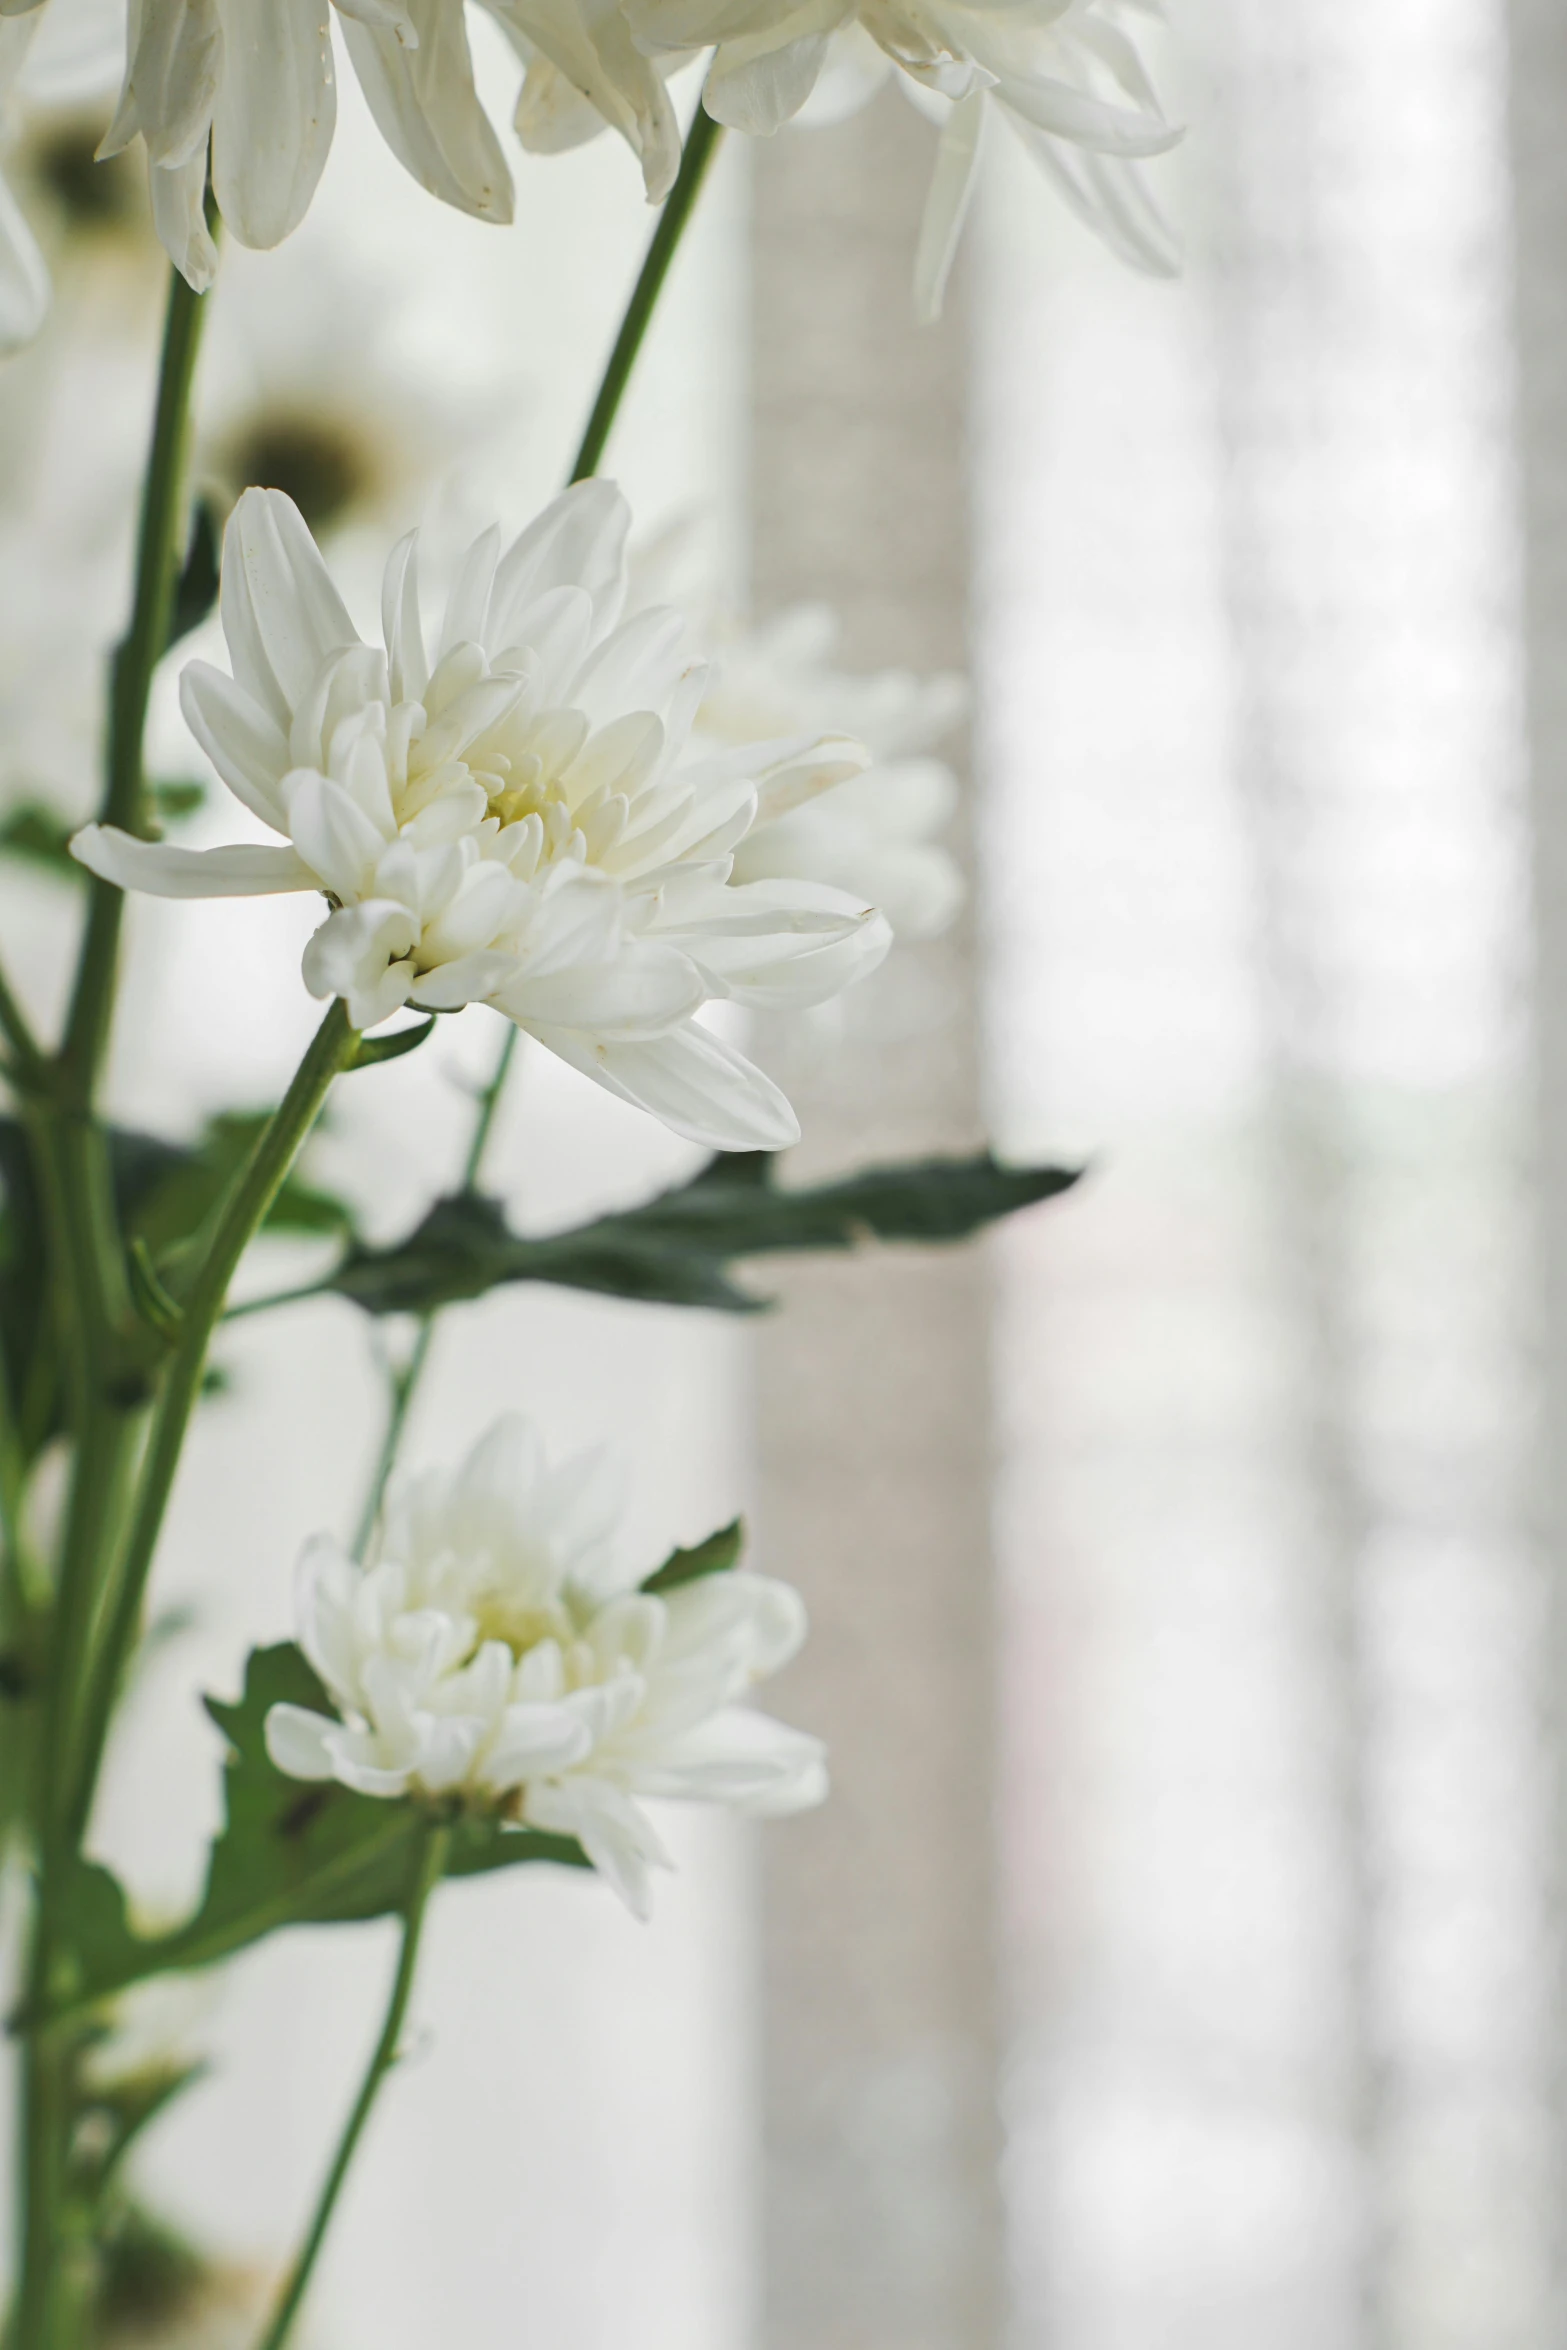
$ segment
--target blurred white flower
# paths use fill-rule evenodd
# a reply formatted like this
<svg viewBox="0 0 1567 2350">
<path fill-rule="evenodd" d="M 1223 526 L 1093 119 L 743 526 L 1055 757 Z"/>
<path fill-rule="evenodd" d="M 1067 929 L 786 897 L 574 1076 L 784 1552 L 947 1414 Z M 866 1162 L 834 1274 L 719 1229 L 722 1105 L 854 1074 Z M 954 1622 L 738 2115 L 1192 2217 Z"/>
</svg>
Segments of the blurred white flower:
<svg viewBox="0 0 1567 2350">
<path fill-rule="evenodd" d="M 549 1467 L 527 1422 L 501 1420 L 455 1471 L 427 1473 L 393 1487 L 377 1561 L 361 1568 L 327 1536 L 311 1542 L 300 1563 L 297 1596 L 299 1643 L 339 1709 L 337 1718 L 282 1704 L 267 1715 L 267 1747 L 278 1769 L 305 1780 L 337 1780 L 370 1797 L 459 1795 L 501 1808 L 520 1823 L 574 1837 L 639 1917 L 648 1913 L 650 1870 L 669 1861 L 638 1797 L 676 1797 L 775 1815 L 819 1802 L 827 1787 L 820 1743 L 740 1704 L 750 1687 L 788 1662 L 805 1635 L 804 1607 L 790 1586 L 740 1570 L 707 1575 L 655 1597 L 617 1574 L 610 1544 L 619 1511 L 619 1482 L 597 1455 Z"/>
<path fill-rule="evenodd" d="M 952 728 L 967 707 L 966 683 L 953 672 L 921 678 L 906 670 L 856 674 L 836 666 L 838 619 L 825 606 L 798 606 L 749 631 L 726 636 L 718 669 L 698 713 L 695 730 L 702 739 L 719 744 L 836 727 L 866 744 L 873 764 L 808 801 L 757 823 L 735 851 L 735 878 L 744 881 L 794 877 L 839 887 L 878 906 L 899 941 L 935 937 L 952 922 L 965 896 L 961 870 L 937 837 L 951 823 L 958 801 L 957 781 L 948 765 L 922 754 Z"/>
<path fill-rule="evenodd" d="M 1170 274 L 1177 260 L 1172 238 L 1135 166 L 1170 149 L 1181 133 L 1166 120 L 1128 25 L 1129 17 L 1161 15 L 1160 0 L 799 0 L 624 0 L 636 42 L 653 57 L 716 48 L 703 101 L 716 120 L 752 134 L 769 135 L 793 117 L 825 123 L 851 113 L 897 70 L 908 93 L 941 123 L 941 138 L 916 259 L 916 302 L 923 317 L 936 315 L 961 229 L 991 101 L 999 107 L 1066 200 L 1121 258 L 1155 274 Z"/>
<path fill-rule="evenodd" d="M 345 997 L 354 1026 L 370 1027 L 407 1002 L 440 1012 L 486 1001 L 599 1084 L 709 1148 L 783 1148 L 799 1131 L 785 1098 L 763 1074 L 694 1018 L 708 1000 L 784 1008 L 822 1002 L 874 966 L 890 942 L 886 922 L 866 903 L 812 880 L 732 880 L 734 853 L 758 821 L 798 805 L 867 763 L 862 746 L 842 739 L 753 741 L 707 755 L 687 755 L 707 672 L 686 659 L 680 615 L 653 608 L 622 622 L 629 509 L 613 484 L 589 481 L 560 497 L 503 553 L 493 528 L 472 546 L 451 589 L 432 664 L 418 607 L 415 533 L 394 549 L 383 585 L 384 652 L 361 642 L 298 512 L 279 492 L 247 491 L 226 529 L 220 610 L 234 677 L 196 661 L 182 676 L 182 705 L 192 730 L 237 798 L 287 843 L 186 850 L 89 825 L 72 844 L 82 863 L 121 886 L 179 898 L 321 890 L 332 910 L 305 950 L 304 975 L 312 994 Z"/>
<path fill-rule="evenodd" d="M 0 357 L 8 356 L 31 340 L 43 323 L 50 299 L 50 276 L 36 240 L 6 181 L 0 177 Z M 0 15 L 0 129 L 10 129 L 16 113 L 17 90 L 37 28 L 36 16 Z"/>
</svg>

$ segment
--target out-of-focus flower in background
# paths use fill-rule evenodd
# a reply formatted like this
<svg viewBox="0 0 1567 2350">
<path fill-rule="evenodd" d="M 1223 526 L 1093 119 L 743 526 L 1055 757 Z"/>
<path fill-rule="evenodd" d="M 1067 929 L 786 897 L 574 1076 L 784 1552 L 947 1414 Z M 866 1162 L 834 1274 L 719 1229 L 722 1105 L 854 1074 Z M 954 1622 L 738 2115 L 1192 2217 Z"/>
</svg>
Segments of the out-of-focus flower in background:
<svg viewBox="0 0 1567 2350">
<path fill-rule="evenodd" d="M 904 670 L 852 673 L 837 665 L 838 621 L 826 606 L 802 604 L 746 631 L 725 632 L 715 676 L 697 716 L 698 735 L 724 744 L 768 734 L 841 731 L 866 744 L 873 764 L 808 802 L 756 825 L 736 851 L 735 877 L 750 880 L 791 874 L 840 887 L 877 905 L 900 942 L 935 937 L 953 921 L 965 893 L 960 867 L 938 837 L 953 819 L 959 794 L 950 766 L 925 754 L 962 718 L 968 700 L 964 679 L 949 671 L 922 678 Z"/>
<path fill-rule="evenodd" d="M 361 1568 L 325 1535 L 307 1547 L 298 1576 L 300 1644 L 339 1711 L 338 1719 L 296 1705 L 274 1705 L 267 1719 L 268 1750 L 281 1771 L 309 1780 L 336 1779 L 370 1797 L 458 1795 L 501 1806 L 518 1822 L 573 1836 L 637 1915 L 648 1915 L 651 1869 L 671 1863 L 638 1797 L 677 1797 L 774 1815 L 819 1802 L 827 1787 L 820 1743 L 740 1704 L 752 1685 L 785 1665 L 805 1637 L 804 1607 L 791 1587 L 732 1567 L 663 1589 L 644 1590 L 616 1566 L 612 1545 L 620 1481 L 596 1456 L 550 1468 L 529 1424 L 511 1416 L 495 1425 L 456 1470 L 428 1472 L 393 1490 L 377 1562 Z"/>
<path fill-rule="evenodd" d="M 287 843 L 188 850 L 89 825 L 73 844 L 80 862 L 122 886 L 180 898 L 321 890 L 332 909 L 304 952 L 310 992 L 345 998 L 355 1027 L 372 1026 L 408 1002 L 438 1012 L 487 1001 L 584 1074 L 692 1139 L 717 1148 L 780 1148 L 798 1135 L 792 1110 L 772 1082 L 694 1017 L 709 1000 L 784 1007 L 821 1002 L 875 966 L 890 943 L 886 924 L 866 902 L 802 878 L 732 881 L 733 853 L 758 820 L 787 812 L 866 764 L 862 747 L 841 737 L 761 740 L 687 757 L 707 671 L 686 656 L 681 615 L 654 607 L 622 622 L 630 512 L 613 484 L 590 481 L 560 497 L 502 554 L 497 530 L 477 540 L 452 586 L 432 665 L 420 613 L 414 536 L 394 550 L 383 586 L 384 653 L 362 643 L 296 508 L 278 492 L 247 491 L 226 530 L 221 609 L 234 677 L 198 661 L 184 672 L 182 702 L 191 729 L 238 800 Z"/>
</svg>

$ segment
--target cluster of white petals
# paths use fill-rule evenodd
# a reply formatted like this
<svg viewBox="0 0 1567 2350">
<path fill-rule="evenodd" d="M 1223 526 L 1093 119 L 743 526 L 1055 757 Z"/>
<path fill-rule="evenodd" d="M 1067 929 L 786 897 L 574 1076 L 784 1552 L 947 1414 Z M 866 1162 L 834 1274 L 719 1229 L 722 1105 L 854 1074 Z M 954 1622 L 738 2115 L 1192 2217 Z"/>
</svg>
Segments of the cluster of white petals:
<svg viewBox="0 0 1567 2350">
<path fill-rule="evenodd" d="M 695 1016 L 710 1001 L 786 1010 L 823 1001 L 873 967 L 890 943 L 886 921 L 862 900 L 811 878 L 735 879 L 735 856 L 753 828 L 859 772 L 869 755 L 848 739 L 780 739 L 707 749 L 689 739 L 710 673 L 686 656 L 682 617 L 659 607 L 622 620 L 629 511 L 613 484 L 589 481 L 564 494 L 506 549 L 491 529 L 462 561 L 432 653 L 420 615 L 414 534 L 394 549 L 383 587 L 384 649 L 361 642 L 298 511 L 279 492 L 249 491 L 225 533 L 220 610 L 234 675 L 195 661 L 180 681 L 186 719 L 225 783 L 284 843 L 189 850 L 90 825 L 72 843 L 79 860 L 121 886 L 179 898 L 319 890 L 331 908 L 305 949 L 304 977 L 315 996 L 344 998 L 355 1028 L 380 1022 L 407 1002 L 437 1012 L 487 1002 L 599 1084 L 709 1148 L 783 1148 L 799 1133 L 790 1106 L 771 1081 Z"/>
<path fill-rule="evenodd" d="M 942 128 L 916 264 L 916 297 L 923 315 L 938 310 L 992 105 L 1000 109 L 1067 201 L 1126 260 L 1157 273 L 1174 268 L 1174 243 L 1137 167 L 1176 143 L 1138 50 L 1131 20 L 1160 15 L 1163 0 L 478 0 L 499 23 L 526 68 L 513 122 L 523 146 L 538 153 L 562 152 L 611 126 L 639 157 L 650 202 L 666 196 L 679 163 L 680 131 L 665 81 L 686 60 L 711 53 L 703 103 L 718 122 L 764 136 L 792 118 L 828 122 L 852 110 L 893 74 Z M 122 96 L 101 152 L 112 155 L 140 136 L 147 152 L 155 224 L 168 252 L 195 287 L 211 284 L 217 256 L 203 213 L 208 160 L 218 209 L 241 244 L 271 248 L 303 219 L 327 160 L 336 121 L 335 34 L 340 36 L 380 131 L 401 162 L 432 194 L 482 220 L 510 220 L 514 193 L 505 154 L 478 95 L 461 0 L 129 0 Z M 0 191 L 0 349 L 46 298 L 46 281 L 30 239 Z M 22 53 L 24 28 L 49 0 L 0 0 L 0 103 Z"/>
<path fill-rule="evenodd" d="M 430 193 L 477 218 L 504 223 L 513 216 L 513 187 L 505 152 L 478 96 L 462 0 L 184 0 L 126 0 L 125 70 L 118 108 L 99 152 L 107 157 L 143 140 L 156 230 L 175 264 L 199 291 L 212 284 L 218 256 L 203 213 L 209 154 L 213 191 L 224 222 L 242 245 L 265 249 L 280 243 L 304 218 L 324 168 L 337 122 L 335 25 L 378 128 L 400 162 Z M 609 123 L 623 134 L 641 159 L 650 201 L 666 195 L 679 162 L 680 130 L 660 69 L 642 54 L 619 10 L 543 0 L 484 0 L 527 67 L 515 124 L 525 146 L 552 152 Z M 0 18 L 19 26 L 73 0 L 0 0 Z M 10 291 L 5 270 L 24 283 L 3 243 L 11 224 L 0 201 L 0 304 Z M 0 40 L 0 97 L 12 55 Z"/>
<path fill-rule="evenodd" d="M 736 851 L 736 879 L 807 878 L 841 888 L 878 906 L 899 942 L 932 938 L 950 926 L 965 896 L 962 871 L 940 837 L 956 814 L 959 788 L 950 766 L 928 752 L 962 717 L 968 701 L 964 679 L 948 671 L 922 677 L 901 669 L 858 674 L 838 666 L 838 618 L 826 605 L 799 605 L 746 632 L 726 637 L 719 670 L 697 716 L 698 735 L 719 744 L 794 731 L 812 733 L 836 726 L 867 745 L 873 764 L 828 791 L 756 824 Z"/>
<path fill-rule="evenodd" d="M 1140 162 L 1168 151 L 1182 134 L 1166 120 L 1128 20 L 1162 14 L 1160 0 L 767 0 L 624 0 L 636 38 L 652 54 L 714 49 L 703 102 L 717 121 L 764 136 L 795 116 L 825 122 L 851 113 L 895 73 L 911 97 L 941 123 L 940 143 L 916 258 L 916 305 L 923 317 L 936 315 L 959 237 L 990 112 L 998 108 L 1067 202 L 1120 257 L 1149 272 L 1168 275 L 1177 264 L 1173 240 L 1138 170 Z"/>
<path fill-rule="evenodd" d="M 615 1571 L 612 1547 L 619 1483 L 596 1456 L 549 1467 L 532 1428 L 515 1417 L 497 1423 L 456 1470 L 429 1472 L 393 1486 L 376 1563 L 360 1567 L 326 1536 L 307 1546 L 298 1574 L 299 1643 L 339 1711 L 332 1717 L 289 1704 L 271 1708 L 265 1731 L 276 1767 L 302 1780 L 336 1780 L 370 1797 L 463 1797 L 525 1825 L 575 1838 L 638 1916 L 648 1913 L 650 1873 L 669 1859 L 639 1797 L 708 1801 L 771 1816 L 816 1804 L 827 1790 L 822 1746 L 741 1703 L 751 1686 L 789 1661 L 805 1635 L 804 1607 L 790 1586 L 741 1570 L 707 1575 L 655 1596 L 627 1584 Z"/>
</svg>

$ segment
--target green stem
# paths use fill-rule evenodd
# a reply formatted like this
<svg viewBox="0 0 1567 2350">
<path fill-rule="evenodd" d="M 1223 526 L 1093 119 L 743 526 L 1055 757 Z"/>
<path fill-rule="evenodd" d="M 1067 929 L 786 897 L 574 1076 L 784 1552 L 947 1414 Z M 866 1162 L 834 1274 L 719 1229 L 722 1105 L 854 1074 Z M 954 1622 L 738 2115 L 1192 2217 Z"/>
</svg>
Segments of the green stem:
<svg viewBox="0 0 1567 2350">
<path fill-rule="evenodd" d="M 464 1167 L 461 1187 L 464 1193 L 471 1193 L 476 1189 L 500 1102 L 518 1048 L 521 1031 L 509 1023 L 491 1078 L 477 1097 L 478 1110 Z"/>
<path fill-rule="evenodd" d="M 700 103 L 687 136 L 678 175 L 663 208 L 624 316 L 569 478 L 573 484 L 596 473 L 671 264 L 687 226 L 723 130 Z"/>
<path fill-rule="evenodd" d="M 31 1075 L 40 1064 L 42 1056 L 22 1007 L 4 972 L 0 969 L 0 1031 L 14 1051 L 20 1071 L 25 1076 Z"/>
<path fill-rule="evenodd" d="M 309 2228 L 258 2350 L 282 2350 L 299 2311 L 349 2169 L 383 2081 L 396 2060 L 417 1964 L 421 1933 L 430 1895 L 443 1874 L 451 1831 L 438 1823 L 429 1828 L 412 1892 L 406 1909 L 399 1959 L 382 2029 L 326 2177 Z"/>
<path fill-rule="evenodd" d="M 125 1550 L 88 1680 L 78 1769 L 70 1793 L 68 1817 L 78 1834 L 89 1810 L 115 1697 L 139 1620 L 146 1584 L 192 1411 L 199 1393 L 210 1340 L 239 1260 L 270 1208 L 337 1075 L 348 1065 L 359 1042 L 341 1001 L 333 1001 L 281 1104 L 262 1132 L 225 1205 L 210 1248 L 183 1303 L 179 1334 L 154 1407 Z"/>
<path fill-rule="evenodd" d="M 128 631 L 113 655 L 106 783 L 100 819 L 139 834 L 145 823 L 144 737 L 153 674 L 167 647 L 180 555 L 180 532 L 190 430 L 190 402 L 205 306 L 176 269 L 171 272 L 152 438 L 142 498 L 133 607 Z M 60 1063 L 76 1101 L 89 1102 L 107 1043 L 124 899 L 118 887 L 94 878 Z"/>
<path fill-rule="evenodd" d="M 354 1539 L 354 1555 L 362 1560 L 366 1556 L 397 1456 L 414 1396 L 421 1383 L 434 1334 L 434 1314 L 421 1315 L 412 1350 L 405 1368 L 391 1379 L 391 1403 L 380 1452 L 364 1500 Z"/>
</svg>

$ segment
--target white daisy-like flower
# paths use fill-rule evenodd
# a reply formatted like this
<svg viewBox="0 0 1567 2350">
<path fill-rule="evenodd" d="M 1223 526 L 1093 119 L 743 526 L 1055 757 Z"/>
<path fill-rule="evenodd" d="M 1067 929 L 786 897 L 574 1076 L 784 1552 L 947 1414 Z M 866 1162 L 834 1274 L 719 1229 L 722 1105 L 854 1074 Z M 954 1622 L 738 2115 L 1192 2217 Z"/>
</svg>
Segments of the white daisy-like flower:
<svg viewBox="0 0 1567 2350">
<path fill-rule="evenodd" d="M 336 1780 L 370 1797 L 464 1798 L 526 1825 L 573 1837 L 639 1917 L 648 1914 L 651 1870 L 670 1863 L 640 1797 L 705 1801 L 772 1816 L 820 1802 L 827 1786 L 821 1743 L 743 1705 L 749 1688 L 787 1663 L 805 1636 L 804 1606 L 790 1586 L 741 1570 L 711 1574 L 656 1595 L 632 1586 L 614 1565 L 620 1482 L 598 1455 L 550 1468 L 527 1422 L 501 1420 L 454 1471 L 429 1472 L 393 1487 L 376 1562 L 361 1567 L 325 1536 L 307 1545 L 297 1577 L 299 1643 L 338 1709 L 335 1716 L 279 1704 L 266 1717 L 267 1748 L 278 1769 L 305 1780 Z"/>
<path fill-rule="evenodd" d="M 962 226 L 989 112 L 998 107 L 1068 203 L 1125 261 L 1156 274 L 1171 274 L 1178 260 L 1173 240 L 1136 166 L 1172 147 L 1182 134 L 1166 119 L 1133 37 L 1131 21 L 1160 16 L 1163 0 L 624 0 L 633 35 L 652 59 L 714 48 L 703 101 L 715 120 L 755 135 L 769 135 L 790 119 L 836 121 L 862 104 L 895 72 L 916 102 L 943 125 L 916 261 L 916 304 L 923 316 L 936 315 Z"/>
<path fill-rule="evenodd" d="M 493 528 L 472 546 L 454 581 L 432 657 L 419 609 L 415 533 L 394 549 L 383 585 L 384 650 L 362 643 L 297 510 L 280 492 L 247 491 L 225 532 L 220 610 L 234 676 L 197 661 L 181 677 L 185 718 L 230 790 L 285 843 L 188 850 L 89 825 L 72 844 L 84 865 L 120 886 L 178 898 L 320 890 L 332 909 L 305 949 L 304 980 L 317 998 L 344 997 L 355 1028 L 373 1026 L 406 1003 L 441 1012 L 485 1001 L 604 1087 L 711 1148 L 781 1148 L 799 1134 L 790 1106 L 770 1080 L 695 1018 L 710 1000 L 779 1009 L 821 1002 L 876 965 L 891 939 L 883 917 L 844 891 L 806 880 L 733 880 L 734 853 L 759 819 L 799 804 L 867 764 L 863 747 L 843 739 L 781 739 L 692 756 L 689 737 L 709 679 L 686 655 L 680 614 L 653 608 L 622 622 L 629 510 L 613 484 L 589 481 L 565 493 L 504 552 Z"/>
<path fill-rule="evenodd" d="M 868 769 L 753 827 L 736 851 L 735 876 L 742 881 L 795 877 L 842 888 L 877 905 L 900 942 L 938 936 L 954 920 L 965 895 L 961 869 L 939 838 L 957 812 L 958 786 L 950 766 L 927 753 L 962 717 L 968 702 L 965 681 L 950 671 L 923 677 L 901 670 L 854 674 L 837 665 L 838 617 L 826 606 L 801 604 L 750 630 L 725 636 L 721 665 L 697 715 L 697 733 L 714 744 L 837 727 L 865 743 L 873 761 Z"/>
</svg>

